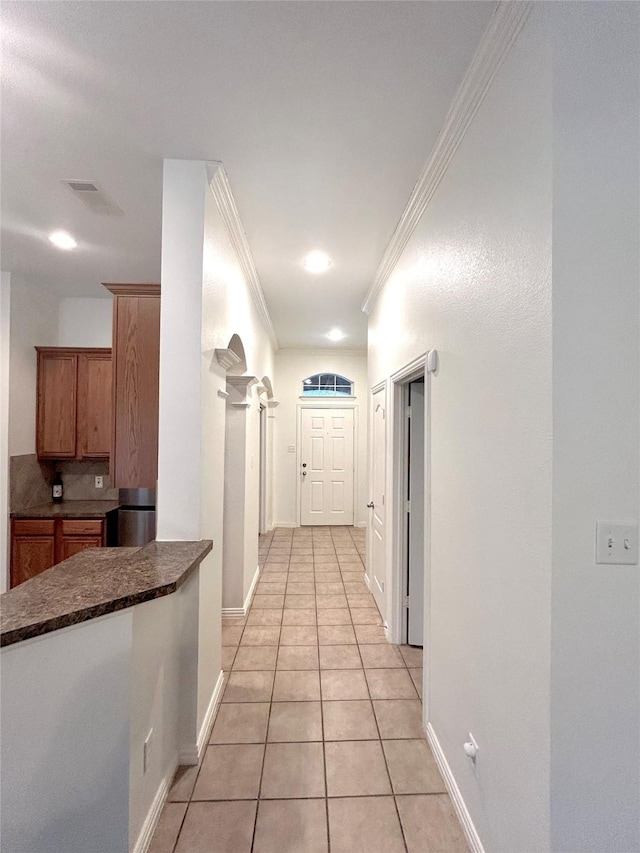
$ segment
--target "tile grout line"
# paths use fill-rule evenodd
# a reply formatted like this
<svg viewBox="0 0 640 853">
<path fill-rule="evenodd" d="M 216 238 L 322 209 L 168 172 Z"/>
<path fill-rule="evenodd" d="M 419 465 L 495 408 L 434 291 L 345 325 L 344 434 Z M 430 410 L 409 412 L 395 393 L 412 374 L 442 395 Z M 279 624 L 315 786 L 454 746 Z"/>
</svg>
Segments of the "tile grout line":
<svg viewBox="0 0 640 853">
<path fill-rule="evenodd" d="M 373 702 L 364 664 L 360 649 L 360 644 L 357 645 L 358 653 L 360 657 L 364 674 L 365 682 L 374 719 L 379 738 L 380 750 L 381 750 L 391 793 L 404 847 L 408 852 L 408 846 L 401 820 L 392 780 L 385 751 L 383 745 L 381 733 Z"/>
<path fill-rule="evenodd" d="M 272 709 L 278 658 L 280 646 L 280 641 L 282 630 L 282 624 L 284 609 L 284 600 L 278 635 L 278 640 L 276 658 L 274 666 L 274 675 L 271 688 L 271 693 L 267 718 L 267 724 L 264 736 L 265 739 L 256 802 L 256 807 L 250 851 L 253 851 L 255 840 L 261 797 L 269 733 L 269 729 Z M 253 601 L 250 606 L 247 618 L 251 613 L 253 609 Z M 288 579 L 290 561 L 289 559 L 287 566 L 287 577 Z"/>
<path fill-rule="evenodd" d="M 320 665 L 320 653 L 319 632 L 318 617 L 317 594 L 317 580 L 315 558 L 315 548 L 313 545 L 313 554 L 315 602 L 316 626 L 316 632 L 318 640 L 318 673 L 320 696 L 320 705 L 322 740 L 322 748 L 324 781 L 325 795 L 324 799 L 327 848 L 328 853 L 331 853 L 331 838 L 329 818 L 328 791 L 328 786 L 326 756 L 323 700 L 322 687 L 323 683 Z"/>
</svg>

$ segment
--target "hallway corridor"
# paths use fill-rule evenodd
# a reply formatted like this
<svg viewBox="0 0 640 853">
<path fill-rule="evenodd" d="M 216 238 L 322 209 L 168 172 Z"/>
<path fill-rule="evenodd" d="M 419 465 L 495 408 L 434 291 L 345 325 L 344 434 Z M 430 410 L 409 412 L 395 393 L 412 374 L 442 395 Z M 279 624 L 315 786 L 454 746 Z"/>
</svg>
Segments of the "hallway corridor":
<svg viewBox="0 0 640 853">
<path fill-rule="evenodd" d="M 260 538 L 261 575 L 248 617 L 223 620 L 224 694 L 201 767 L 180 767 L 150 847 L 150 853 L 430 853 L 460 853 L 468 848 L 421 727 L 422 650 L 388 645 L 374 601 L 363 580 L 365 532 L 357 528 L 283 528 Z"/>
</svg>

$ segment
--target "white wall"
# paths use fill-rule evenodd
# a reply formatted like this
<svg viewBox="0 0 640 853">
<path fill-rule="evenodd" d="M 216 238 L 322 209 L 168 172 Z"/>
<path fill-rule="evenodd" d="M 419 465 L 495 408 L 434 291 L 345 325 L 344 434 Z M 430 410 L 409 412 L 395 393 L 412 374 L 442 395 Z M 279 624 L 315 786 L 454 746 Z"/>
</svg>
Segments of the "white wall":
<svg viewBox="0 0 640 853">
<path fill-rule="evenodd" d="M 9 455 L 35 454 L 36 396 L 37 356 L 34 346 L 57 346 L 58 326 L 58 300 L 55 295 L 12 275 L 11 280 L 11 307 L 9 423 Z"/>
<path fill-rule="evenodd" d="M 366 525 L 367 519 L 366 504 L 368 500 L 367 413 L 368 386 L 366 354 L 341 353 L 339 349 L 323 351 L 283 349 L 276 354 L 275 367 L 278 406 L 269 412 L 275 422 L 274 437 L 274 525 L 295 526 L 298 522 L 298 508 L 296 504 L 296 488 L 298 477 L 297 454 L 288 452 L 288 446 L 296 446 L 298 440 L 297 429 L 299 404 L 313 402 L 326 406 L 331 404 L 330 398 L 314 401 L 300 399 L 303 380 L 311 375 L 324 372 L 337 373 L 353 380 L 355 400 L 347 401 L 356 405 L 356 415 L 357 481 L 354 485 L 356 504 L 355 524 Z"/>
<path fill-rule="evenodd" d="M 166 160 L 164 166 L 162 268 L 158 508 L 158 539 L 213 539 L 214 547 L 201 569 L 200 605 L 199 720 L 203 722 L 221 667 L 220 625 L 222 592 L 225 415 L 227 402 L 217 392 L 226 392 L 226 374 L 215 358 L 215 348 L 226 348 L 233 334 L 239 334 L 245 349 L 248 374 L 273 377 L 273 350 L 255 308 L 226 227 L 209 187 L 207 164 L 201 161 Z M 257 528 L 244 530 L 248 546 L 257 541 Z M 257 459 L 259 448 L 253 448 Z"/>
<path fill-rule="evenodd" d="M 0 593 L 5 592 L 8 585 L 9 540 L 9 463 L 8 436 L 9 432 L 10 344 L 10 302 L 11 278 L 10 273 L 2 272 L 0 276 Z"/>
<path fill-rule="evenodd" d="M 129 755 L 130 751 L 132 608 L 4 648 L 2 652 L 1 680 L 2 742 L 2 848 L 5 853 L 50 853 L 57 850 L 67 853 L 124 853 L 129 850 Z"/>
<path fill-rule="evenodd" d="M 551 577 L 551 94 L 550 53 L 542 9 L 537 6 L 493 83 L 391 278 L 382 291 L 370 316 L 369 381 L 372 387 L 432 347 L 438 349 L 441 367 L 431 381 L 431 575 L 426 623 L 430 634 L 429 718 L 487 851 L 543 851 L 549 848 L 549 688 Z M 476 772 L 461 748 L 471 731 L 481 748 Z M 391 507 L 392 486 L 388 479 L 386 507 Z"/>
<path fill-rule="evenodd" d="M 113 300 L 110 295 L 104 298 L 62 298 L 59 303 L 58 320 L 58 332 L 57 345 L 72 347 L 112 347 L 112 326 Z"/>
<path fill-rule="evenodd" d="M 554 426 L 553 491 L 552 724 L 552 849 L 562 851 L 640 851 L 640 567 L 596 565 L 593 558 L 596 520 L 638 520 L 640 479 L 639 328 L 640 264 L 640 8 L 637 3 L 606 3 L 552 4 L 554 48 L 553 245 L 553 402 Z"/>
</svg>

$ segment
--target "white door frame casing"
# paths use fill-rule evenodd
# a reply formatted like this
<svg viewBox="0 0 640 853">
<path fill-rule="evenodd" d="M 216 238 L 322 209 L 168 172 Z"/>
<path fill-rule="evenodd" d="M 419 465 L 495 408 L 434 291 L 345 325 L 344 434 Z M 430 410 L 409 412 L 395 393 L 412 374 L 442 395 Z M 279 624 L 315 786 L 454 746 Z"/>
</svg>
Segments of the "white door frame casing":
<svg viewBox="0 0 640 853">
<path fill-rule="evenodd" d="M 307 402 L 297 404 L 296 425 L 296 525 L 301 527 L 301 480 L 300 473 L 302 461 L 301 453 L 302 427 L 302 411 L 306 409 L 313 410 L 353 409 L 353 523 L 353 527 L 359 527 L 358 508 L 358 451 L 358 405 L 354 403 L 339 402 L 339 398 L 321 398 L 322 402 L 315 403 Z"/>
<path fill-rule="evenodd" d="M 393 643 L 401 643 L 403 623 L 403 582 L 406 575 L 406 544 L 403 532 L 405 528 L 405 497 L 404 493 L 406 444 L 404 399 L 405 385 L 423 376 L 425 381 L 424 452 L 424 635 L 423 672 L 423 718 L 425 726 L 429 718 L 429 657 L 431 642 L 430 594 L 431 588 L 431 399 L 430 391 L 431 375 L 437 363 L 437 352 L 433 350 L 422 354 L 391 375 L 391 392 L 389 398 L 391 433 L 389 437 L 391 461 L 391 469 L 388 473 L 393 500 L 387 527 L 389 542 L 390 567 L 387 623 L 389 640 Z"/>
</svg>

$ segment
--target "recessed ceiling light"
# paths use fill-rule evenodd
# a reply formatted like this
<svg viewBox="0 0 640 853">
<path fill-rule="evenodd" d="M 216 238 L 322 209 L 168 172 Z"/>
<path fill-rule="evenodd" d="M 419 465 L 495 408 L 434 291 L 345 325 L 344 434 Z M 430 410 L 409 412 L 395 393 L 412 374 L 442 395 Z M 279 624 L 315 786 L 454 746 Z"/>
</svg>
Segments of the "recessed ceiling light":
<svg viewBox="0 0 640 853">
<path fill-rule="evenodd" d="M 76 241 L 69 233 L 62 231 L 54 231 L 49 236 L 49 240 L 57 247 L 61 249 L 68 250 L 74 249 L 78 246 Z"/>
<path fill-rule="evenodd" d="M 333 341 L 337 341 L 341 340 L 346 336 L 343 332 L 338 329 L 332 329 L 327 335 L 328 338 Z"/>
<path fill-rule="evenodd" d="M 315 250 L 308 253 L 304 258 L 302 262 L 305 269 L 311 273 L 318 274 L 325 272 L 331 267 L 332 261 L 326 253 L 318 250 Z"/>
</svg>

